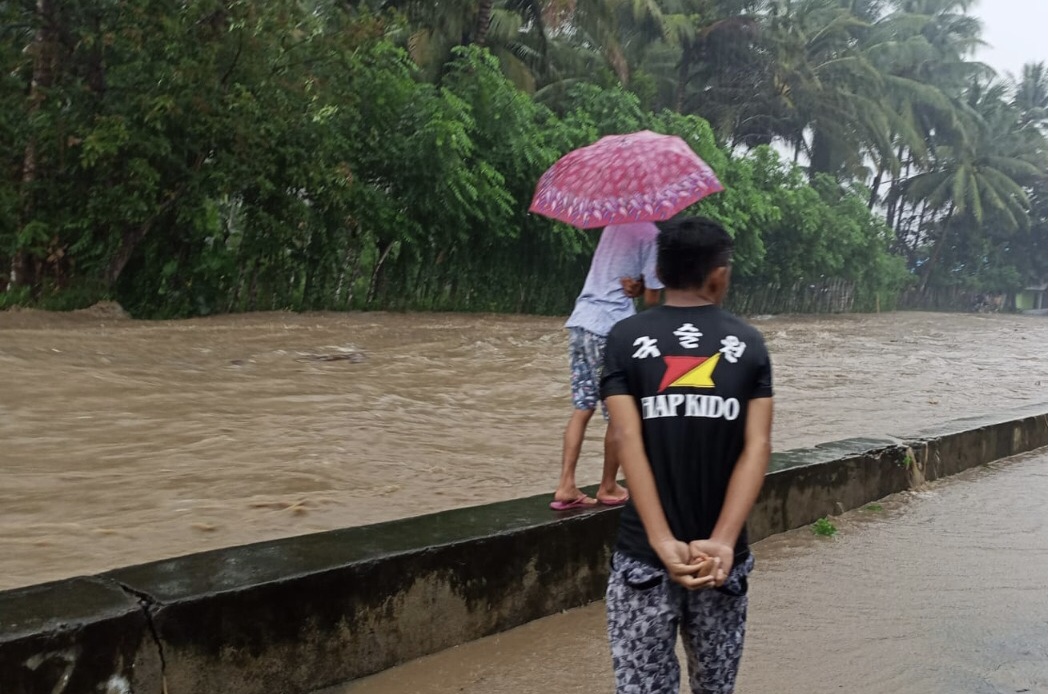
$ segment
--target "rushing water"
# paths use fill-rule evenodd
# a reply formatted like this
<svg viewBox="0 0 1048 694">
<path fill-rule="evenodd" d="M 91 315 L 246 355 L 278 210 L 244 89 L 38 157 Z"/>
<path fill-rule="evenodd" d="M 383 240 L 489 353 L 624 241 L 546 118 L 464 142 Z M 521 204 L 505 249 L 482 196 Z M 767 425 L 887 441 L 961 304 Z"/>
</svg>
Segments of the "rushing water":
<svg viewBox="0 0 1048 694">
<path fill-rule="evenodd" d="M 166 322 L 131 321 L 114 308 L 100 308 L 60 315 L 26 311 L 0 313 L 0 471 L 0 589 L 218 547 L 378 521 L 552 491 L 558 473 L 561 433 L 570 411 L 565 335 L 561 319 L 517 316 L 421 314 L 255 314 Z M 908 433 L 945 420 L 1048 399 L 1048 321 L 1045 317 L 897 313 L 889 314 L 757 319 L 772 352 L 777 392 L 775 447 L 779 450 L 853 436 Z M 581 484 L 599 479 L 601 423 L 591 426 L 578 473 Z"/>
</svg>

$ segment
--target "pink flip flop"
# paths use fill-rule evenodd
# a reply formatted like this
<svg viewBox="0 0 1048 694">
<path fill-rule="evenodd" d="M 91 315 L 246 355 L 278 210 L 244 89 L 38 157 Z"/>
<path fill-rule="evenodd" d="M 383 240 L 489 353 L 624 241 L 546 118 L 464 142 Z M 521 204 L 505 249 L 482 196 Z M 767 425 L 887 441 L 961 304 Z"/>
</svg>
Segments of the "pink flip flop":
<svg viewBox="0 0 1048 694">
<path fill-rule="evenodd" d="M 625 504 L 629 501 L 629 494 L 624 497 L 620 498 L 609 498 L 603 499 L 598 497 L 598 501 L 601 505 L 612 507 L 621 506 Z"/>
<path fill-rule="evenodd" d="M 571 510 L 573 509 L 594 507 L 597 506 L 597 502 L 584 494 L 575 499 L 568 501 L 561 501 L 555 500 L 550 503 L 550 508 L 557 511 Z"/>
</svg>

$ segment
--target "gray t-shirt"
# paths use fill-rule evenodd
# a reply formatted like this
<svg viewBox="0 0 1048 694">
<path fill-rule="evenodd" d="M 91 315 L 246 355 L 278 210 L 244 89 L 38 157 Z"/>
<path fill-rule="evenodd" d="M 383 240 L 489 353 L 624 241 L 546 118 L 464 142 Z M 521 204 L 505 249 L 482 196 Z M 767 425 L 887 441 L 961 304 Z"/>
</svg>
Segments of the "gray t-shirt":
<svg viewBox="0 0 1048 694">
<path fill-rule="evenodd" d="M 625 293 L 619 280 L 624 277 L 639 279 L 642 275 L 647 288 L 657 290 L 664 288 L 655 274 L 657 252 L 656 239 L 659 229 L 652 223 L 633 223 L 607 226 L 603 231 L 592 261 L 583 289 L 576 302 L 574 310 L 566 324 L 567 328 L 580 328 L 600 336 L 606 336 L 617 322 L 635 314 L 634 302 Z"/>
</svg>

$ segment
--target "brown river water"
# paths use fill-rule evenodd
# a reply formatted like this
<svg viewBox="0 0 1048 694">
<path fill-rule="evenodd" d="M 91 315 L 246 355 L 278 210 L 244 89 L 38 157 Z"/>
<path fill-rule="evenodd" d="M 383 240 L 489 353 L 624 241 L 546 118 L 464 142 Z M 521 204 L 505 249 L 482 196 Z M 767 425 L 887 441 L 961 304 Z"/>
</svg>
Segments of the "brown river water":
<svg viewBox="0 0 1048 694">
<path fill-rule="evenodd" d="M 19 310 L 0 314 L 0 590 L 208 549 L 361 524 L 552 491 L 557 477 L 562 429 L 570 412 L 565 333 L 558 318 L 444 314 L 251 314 L 179 321 L 146 322 L 126 319 L 118 308 L 102 306 L 68 315 Z M 903 434 L 948 420 L 1048 400 L 1048 319 L 1039 316 L 894 314 L 756 318 L 772 352 L 776 383 L 775 448 L 781 450 L 853 436 Z M 591 425 L 579 470 L 580 484 L 599 479 L 601 423 Z"/>
</svg>

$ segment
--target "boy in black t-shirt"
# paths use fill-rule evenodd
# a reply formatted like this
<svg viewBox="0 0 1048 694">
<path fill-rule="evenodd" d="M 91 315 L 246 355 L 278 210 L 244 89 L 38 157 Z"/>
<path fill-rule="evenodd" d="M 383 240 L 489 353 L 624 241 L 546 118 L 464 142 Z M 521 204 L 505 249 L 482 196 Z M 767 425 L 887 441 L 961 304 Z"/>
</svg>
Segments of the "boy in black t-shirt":
<svg viewBox="0 0 1048 694">
<path fill-rule="evenodd" d="M 607 595 L 608 630 L 619 694 L 677 694 L 681 672 L 674 650 L 679 627 L 687 656 L 691 690 L 695 693 L 732 693 L 742 650 L 747 604 L 747 575 L 753 567 L 744 524 L 762 485 L 771 452 L 772 391 L 770 359 L 760 333 L 720 307 L 730 283 L 731 238 L 717 223 L 701 218 L 686 218 L 662 223 L 658 243 L 658 275 L 665 287 L 665 304 L 619 322 L 608 335 L 602 389 L 631 498 L 622 514 Z"/>
</svg>

